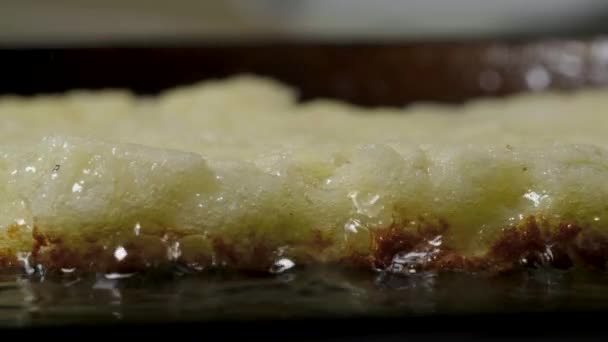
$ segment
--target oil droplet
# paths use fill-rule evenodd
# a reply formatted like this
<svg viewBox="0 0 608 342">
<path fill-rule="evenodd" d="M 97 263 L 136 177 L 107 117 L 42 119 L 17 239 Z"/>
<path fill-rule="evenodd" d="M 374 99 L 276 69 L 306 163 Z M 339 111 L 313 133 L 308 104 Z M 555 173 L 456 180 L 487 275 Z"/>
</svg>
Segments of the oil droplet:
<svg viewBox="0 0 608 342">
<path fill-rule="evenodd" d="M 361 227 L 361 223 L 359 220 L 355 219 L 352 219 L 348 221 L 344 226 L 345 231 L 351 233 L 358 233 L 358 228 Z"/>
<path fill-rule="evenodd" d="M 16 256 L 17 256 L 18 261 L 22 262 L 23 264 L 24 269 L 27 275 L 31 275 L 35 273 L 35 269 L 30 265 L 29 258 L 31 254 L 32 253 L 26 252 L 28 253 L 18 252 Z"/>
<path fill-rule="evenodd" d="M 27 223 L 26 222 L 24 219 L 20 218 L 21 219 L 17 219 L 16 222 L 19 226 L 23 226 Z"/>
<path fill-rule="evenodd" d="M 135 274 L 133 273 L 106 273 L 108 274 L 104 274 L 104 277 L 109 280 L 123 279 L 132 277 Z"/>
<path fill-rule="evenodd" d="M 72 192 L 74 193 L 78 193 L 82 192 L 83 188 L 81 184 L 77 183 L 74 183 L 72 187 Z"/>
<path fill-rule="evenodd" d="M 287 258 L 282 258 L 278 260 L 277 260 L 270 269 L 270 273 L 277 274 L 283 273 L 284 272 L 294 267 L 295 263 L 291 260 Z"/>
<path fill-rule="evenodd" d="M 43 282 L 44 280 L 45 271 L 43 266 L 41 264 L 37 264 L 36 267 L 36 269 L 40 275 L 40 281 Z"/>
<path fill-rule="evenodd" d="M 435 247 L 441 246 L 442 242 L 442 237 L 443 236 L 439 235 L 432 240 L 428 241 L 429 244 Z"/>
<path fill-rule="evenodd" d="M 552 245 L 546 245 L 545 247 L 545 251 L 542 256 L 541 259 L 543 262 L 544 263 L 549 263 L 554 260 L 554 256 L 551 249 Z"/>
<path fill-rule="evenodd" d="M 64 273 L 69 273 L 67 274 L 75 272 L 76 268 L 61 268 L 61 271 Z"/>
<path fill-rule="evenodd" d="M 36 168 L 32 166 L 27 166 L 26 168 L 25 166 L 25 171 L 29 173 L 36 173 Z"/>
<path fill-rule="evenodd" d="M 126 250 L 123 246 L 118 246 L 114 252 L 114 256 L 118 261 L 122 261 L 128 254 Z"/>
<path fill-rule="evenodd" d="M 594 221 L 597 221 L 595 222 L 600 221 L 600 218 L 598 217 L 594 217 Z"/>
<path fill-rule="evenodd" d="M 167 248 L 167 256 L 170 261 L 174 261 L 178 259 L 181 255 L 182 254 L 179 242 L 176 242 Z"/>
<path fill-rule="evenodd" d="M 545 194 L 541 195 L 533 191 L 530 191 L 523 195 L 523 197 L 529 200 L 533 203 L 534 207 L 538 207 L 540 205 L 541 201 L 547 198 L 549 196 Z"/>
<path fill-rule="evenodd" d="M 139 236 L 140 234 L 141 228 L 141 224 L 138 222 L 137 222 L 134 227 L 133 231 L 136 236 Z"/>
<path fill-rule="evenodd" d="M 417 273 L 417 268 L 421 267 L 435 259 L 440 250 L 439 248 L 435 248 L 429 251 L 419 251 L 403 252 L 395 254 L 389 266 L 386 270 L 391 273 Z M 442 237 L 438 237 L 428 242 L 430 243 L 441 244 L 440 239 Z"/>
</svg>

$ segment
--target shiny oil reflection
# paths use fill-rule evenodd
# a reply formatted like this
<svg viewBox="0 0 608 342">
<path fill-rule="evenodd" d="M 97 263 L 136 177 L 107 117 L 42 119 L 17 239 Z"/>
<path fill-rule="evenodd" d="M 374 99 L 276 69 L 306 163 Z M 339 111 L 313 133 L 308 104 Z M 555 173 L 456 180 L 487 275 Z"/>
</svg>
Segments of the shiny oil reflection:
<svg viewBox="0 0 608 342">
<path fill-rule="evenodd" d="M 226 273 L 185 274 L 177 272 L 172 275 L 148 274 L 112 274 L 80 275 L 76 272 L 67 272 L 60 276 L 46 277 L 8 274 L 0 275 L 0 326 L 28 326 L 46 324 L 77 324 L 81 323 L 127 321 L 131 322 L 180 321 L 219 319 L 239 319 L 365 316 L 408 316 L 421 314 L 523 312 L 563 310 L 608 310 L 608 275 L 581 271 L 576 272 L 539 268 L 515 274 L 488 277 L 468 274 L 420 272 L 404 274 L 385 272 L 354 272 L 337 268 L 289 269 L 289 261 L 279 259 L 279 267 L 284 269 L 275 276 L 249 276 Z"/>
</svg>

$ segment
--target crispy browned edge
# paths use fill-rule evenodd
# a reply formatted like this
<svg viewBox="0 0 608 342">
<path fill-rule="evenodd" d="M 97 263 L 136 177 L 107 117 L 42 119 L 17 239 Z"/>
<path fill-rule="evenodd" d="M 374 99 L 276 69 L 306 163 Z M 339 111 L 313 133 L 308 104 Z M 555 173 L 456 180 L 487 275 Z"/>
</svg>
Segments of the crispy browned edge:
<svg viewBox="0 0 608 342">
<path fill-rule="evenodd" d="M 433 257 L 416 266 L 416 271 L 447 271 L 501 273 L 529 267 L 551 267 L 559 269 L 567 269 L 577 266 L 598 270 L 605 270 L 608 259 L 608 236 L 574 223 L 564 222 L 551 226 L 544 219 L 532 216 L 525 219 L 518 225 L 504 228 L 496 239 L 491 243 L 487 252 L 481 256 L 466 256 L 443 245 Z M 49 271 L 75 267 L 81 271 L 96 272 L 138 272 L 159 268 L 168 264 L 197 265 L 199 270 L 216 267 L 245 272 L 267 272 L 276 259 L 276 247 L 258 239 L 245 253 L 220 236 L 210 236 L 209 240 L 213 251 L 214 261 L 207 255 L 196 256 L 187 262 L 181 257 L 170 262 L 164 254 L 146 255 L 143 250 L 141 241 L 134 240 L 125 244 L 130 253 L 123 261 L 117 261 L 111 252 L 92 241 L 86 252 L 75 250 L 63 242 L 61 238 L 50 238 L 34 228 L 32 235 L 34 242 L 31 254 L 31 264 L 41 264 Z M 446 234 L 451 228 L 447 222 L 440 220 L 435 224 L 422 225 L 415 229 L 406 229 L 404 225 L 394 224 L 386 228 L 371 230 L 369 253 L 347 253 L 336 263 L 344 266 L 370 270 L 390 270 L 396 254 L 410 251 L 425 252 L 433 247 L 427 242 L 438 236 Z M 316 253 L 321 253 L 332 246 L 332 241 L 323 235 L 319 229 L 305 247 Z M 23 267 L 16 255 L 0 254 L 0 267 L 6 269 Z M 299 264 L 315 264 L 313 257 L 309 260 L 294 260 Z M 7 237 L 11 237 L 10 231 L 16 228 L 9 228 Z M 549 246 L 550 256 L 546 253 Z M 181 238 L 175 234 L 174 239 Z"/>
</svg>

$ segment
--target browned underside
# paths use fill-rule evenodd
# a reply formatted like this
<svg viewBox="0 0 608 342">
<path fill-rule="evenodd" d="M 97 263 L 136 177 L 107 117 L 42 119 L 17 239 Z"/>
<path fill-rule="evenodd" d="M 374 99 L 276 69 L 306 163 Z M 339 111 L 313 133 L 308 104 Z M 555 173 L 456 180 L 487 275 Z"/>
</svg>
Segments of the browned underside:
<svg viewBox="0 0 608 342">
<path fill-rule="evenodd" d="M 497 273 L 530 267 L 551 267 L 561 269 L 568 269 L 574 266 L 605 270 L 608 260 L 608 236 L 593 231 L 572 223 L 562 223 L 550 229 L 546 228 L 541 219 L 529 217 L 520 225 L 503 229 L 483 256 L 468 256 L 457 252 L 444 245 L 437 248 L 429 243 L 433 238 L 449 233 L 450 226 L 445 222 L 412 230 L 395 224 L 387 228 L 370 230 L 371 235 L 369 252 L 365 254 L 344 252 L 344 257 L 336 263 L 347 266 L 366 269 L 395 270 L 395 254 L 409 252 L 428 253 L 433 255 L 411 267 L 399 268 L 400 272 L 419 271 L 452 271 Z M 219 236 L 207 238 L 214 255 L 189 253 L 169 262 L 166 252 L 168 244 L 165 238 L 162 243 L 158 237 L 152 240 L 134 239 L 123 244 L 129 255 L 119 262 L 114 258 L 113 251 L 94 241 L 89 241 L 86 246 L 70 247 L 59 238 L 50 238 L 41 234 L 38 229 L 34 229 L 34 244 L 30 260 L 31 265 L 41 264 L 49 271 L 65 268 L 76 268 L 83 272 L 138 272 L 174 264 L 179 264 L 199 270 L 216 267 L 239 271 L 267 272 L 277 258 L 276 247 L 267 243 L 262 239 L 251 239 L 252 243 L 245 248 L 236 245 Z M 332 240 L 322 235 L 320 230 L 310 241 L 299 247 L 309 253 L 293 260 L 298 264 L 310 265 L 320 261 L 315 258 L 333 245 Z M 0 253 L 0 268 L 22 267 L 22 263 L 12 254 Z M 181 236 L 174 236 L 168 241 L 178 241 Z"/>
<path fill-rule="evenodd" d="M 421 265 L 416 266 L 416 270 L 481 272 L 497 273 L 530 267 L 548 267 L 560 269 L 567 269 L 577 266 L 601 270 L 605 269 L 608 261 L 608 237 L 572 223 L 562 223 L 551 229 L 541 229 L 541 220 L 530 216 L 521 225 L 502 229 L 498 238 L 491 243 L 487 252 L 481 256 L 467 256 L 452 250 L 444 245 L 437 254 Z M 362 258 L 358 256 L 359 260 L 380 269 L 391 268 L 394 255 L 404 251 L 430 252 L 433 247 L 427 243 L 438 235 L 446 233 L 449 228 L 446 223 L 438 228 L 421 230 L 414 233 L 408 232 L 392 227 L 374 234 L 371 254 Z"/>
</svg>

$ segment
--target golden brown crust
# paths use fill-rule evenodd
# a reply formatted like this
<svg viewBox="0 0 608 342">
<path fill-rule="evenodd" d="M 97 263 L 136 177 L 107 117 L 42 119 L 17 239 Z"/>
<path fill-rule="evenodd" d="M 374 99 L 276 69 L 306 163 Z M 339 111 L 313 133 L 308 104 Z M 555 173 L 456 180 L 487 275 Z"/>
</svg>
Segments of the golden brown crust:
<svg viewBox="0 0 608 342">
<path fill-rule="evenodd" d="M 370 230 L 370 245 L 367 253 L 357 252 L 346 252 L 336 263 L 352 267 L 406 273 L 424 271 L 449 271 L 497 273 L 530 267 L 549 267 L 564 269 L 580 266 L 603 271 L 608 263 L 608 237 L 575 224 L 563 222 L 552 228 L 541 218 L 529 217 L 519 225 L 505 228 L 482 255 L 466 255 L 452 249 L 448 246 L 430 242 L 450 232 L 451 228 L 446 221 L 421 226 L 416 229 L 407 229 L 402 225 L 394 224 L 387 228 Z M 84 272 L 110 272 L 133 273 L 178 264 L 197 270 L 213 268 L 221 268 L 246 272 L 268 272 L 278 257 L 277 247 L 262 239 L 250 237 L 245 244 L 238 245 L 221 236 L 184 236 L 179 234 L 158 236 L 138 236 L 124 239 L 120 244 L 129 254 L 117 261 L 113 248 L 93 239 L 82 238 L 81 242 L 67 244 L 62 238 L 46 236 L 34 227 L 30 265 L 40 264 L 49 271 L 74 268 Z M 293 259 L 298 264 L 313 264 L 320 261 L 314 258 L 332 247 L 332 242 L 319 231 L 312 234 L 312 239 L 301 246 L 290 246 L 307 252 Z M 6 269 L 24 264 L 14 254 L 0 250 L 0 267 Z M 193 248 L 187 250 L 188 240 L 209 241 L 210 251 L 200 252 Z M 187 248 L 172 256 L 167 254 L 171 246 L 181 246 Z M 409 252 L 416 255 L 413 262 L 400 262 L 399 255 L 407 257 Z"/>
<path fill-rule="evenodd" d="M 586 267 L 597 270 L 605 270 L 608 260 L 608 237 L 597 232 L 584 229 L 576 224 L 568 223 L 560 223 L 556 229 L 541 229 L 539 219 L 530 216 L 518 226 L 509 227 L 502 230 L 500 235 L 490 246 L 487 252 L 481 256 L 467 256 L 451 250 L 448 246 L 441 249 L 433 256 L 413 269 L 432 271 L 455 271 L 499 273 L 529 267 L 548 267 L 560 269 L 568 269 L 574 266 Z M 389 242 L 376 245 L 371 259 L 378 268 L 389 268 L 391 259 L 394 251 L 414 251 L 430 253 L 429 245 L 425 243 L 439 232 L 448 230 L 448 226 L 443 226 L 440 231 L 431 230 L 408 236 L 401 235 L 398 237 L 392 236 L 388 240 L 382 232 L 381 240 Z"/>
</svg>

